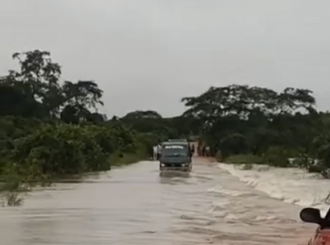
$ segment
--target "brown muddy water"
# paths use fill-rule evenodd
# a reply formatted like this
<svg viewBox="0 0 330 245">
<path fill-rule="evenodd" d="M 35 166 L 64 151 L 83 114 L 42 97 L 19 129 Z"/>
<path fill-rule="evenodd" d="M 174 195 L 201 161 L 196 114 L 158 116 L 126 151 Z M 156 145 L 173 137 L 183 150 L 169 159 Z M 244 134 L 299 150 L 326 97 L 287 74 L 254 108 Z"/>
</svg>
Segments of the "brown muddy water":
<svg viewBox="0 0 330 245">
<path fill-rule="evenodd" d="M 301 244 L 310 236 L 314 228 L 301 223 L 298 219 L 300 207 L 274 199 L 240 181 L 226 171 L 213 164 L 200 160 L 195 160 L 193 172 L 189 174 L 168 174 L 160 177 L 158 170 L 158 163 L 149 161 L 143 162 L 90 177 L 79 183 L 58 184 L 50 188 L 32 193 L 25 201 L 22 207 L 0 209 L 0 229 L 1 245 L 67 245 L 71 244 L 88 245 L 114 244 L 127 245 L 150 244 L 158 245 L 219 244 L 237 245 L 252 244 Z"/>
</svg>

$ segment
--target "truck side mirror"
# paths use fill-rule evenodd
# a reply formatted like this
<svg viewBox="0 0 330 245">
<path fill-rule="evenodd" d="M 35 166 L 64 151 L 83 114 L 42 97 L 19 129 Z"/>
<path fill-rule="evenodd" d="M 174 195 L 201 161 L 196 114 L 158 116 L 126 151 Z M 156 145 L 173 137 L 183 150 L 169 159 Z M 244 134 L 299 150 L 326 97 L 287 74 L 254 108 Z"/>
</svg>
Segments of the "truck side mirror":
<svg viewBox="0 0 330 245">
<path fill-rule="evenodd" d="M 301 210 L 300 215 L 300 219 L 305 222 L 308 223 L 313 223 L 321 225 L 322 221 L 323 223 L 323 218 L 321 216 L 320 211 L 319 209 L 311 208 L 305 208 Z"/>
</svg>

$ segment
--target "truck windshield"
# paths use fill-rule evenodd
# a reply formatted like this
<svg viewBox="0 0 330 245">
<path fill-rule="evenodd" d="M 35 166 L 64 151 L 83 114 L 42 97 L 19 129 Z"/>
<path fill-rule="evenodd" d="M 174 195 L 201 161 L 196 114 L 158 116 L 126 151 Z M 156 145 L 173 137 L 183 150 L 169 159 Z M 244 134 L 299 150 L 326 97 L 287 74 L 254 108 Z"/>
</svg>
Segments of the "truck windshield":
<svg viewBox="0 0 330 245">
<path fill-rule="evenodd" d="M 166 157 L 175 156 L 187 156 L 188 154 L 187 149 L 183 146 L 165 146 L 162 150 L 162 156 Z"/>
</svg>

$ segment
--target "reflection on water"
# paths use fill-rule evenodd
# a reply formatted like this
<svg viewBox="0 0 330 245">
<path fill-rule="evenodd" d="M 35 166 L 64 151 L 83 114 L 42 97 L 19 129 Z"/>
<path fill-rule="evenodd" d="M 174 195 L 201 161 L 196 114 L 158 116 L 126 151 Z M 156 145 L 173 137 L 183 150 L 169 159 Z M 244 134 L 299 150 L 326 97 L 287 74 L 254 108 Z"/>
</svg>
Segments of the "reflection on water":
<svg viewBox="0 0 330 245">
<path fill-rule="evenodd" d="M 297 221 L 299 209 L 295 206 L 272 199 L 248 186 L 219 168 L 203 163 L 196 163 L 192 173 L 172 172 L 158 174 L 158 165 L 153 162 L 143 162 L 120 169 L 115 169 L 107 173 L 90 176 L 79 183 L 60 183 L 50 188 L 34 192 L 26 201 L 24 207 L 0 209 L 0 228 L 1 244 L 12 245 L 33 245 L 40 244 L 44 245 L 93 244 L 119 244 L 124 245 L 149 244 L 165 245 L 174 244 L 244 244 L 296 244 L 306 238 L 312 230 L 301 223 Z"/>
</svg>

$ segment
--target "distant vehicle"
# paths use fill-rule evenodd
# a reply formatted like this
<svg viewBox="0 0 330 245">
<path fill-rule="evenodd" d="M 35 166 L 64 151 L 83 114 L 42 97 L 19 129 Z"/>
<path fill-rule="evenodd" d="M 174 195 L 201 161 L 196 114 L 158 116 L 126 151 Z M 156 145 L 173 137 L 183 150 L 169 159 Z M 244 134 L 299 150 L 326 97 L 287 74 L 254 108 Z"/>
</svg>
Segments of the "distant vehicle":
<svg viewBox="0 0 330 245">
<path fill-rule="evenodd" d="M 160 154 L 159 165 L 160 171 L 174 170 L 185 171 L 189 172 L 192 170 L 192 166 L 191 153 L 190 146 L 188 142 L 180 141 L 168 141 L 162 143 L 161 156 Z"/>
<path fill-rule="evenodd" d="M 319 225 L 313 235 L 308 242 L 307 245 L 329 245 L 330 243 L 330 208 L 324 218 L 321 217 L 321 214 L 319 209 L 311 208 L 305 208 L 300 212 L 300 216 L 301 220 L 307 223 L 314 223 Z"/>
</svg>

